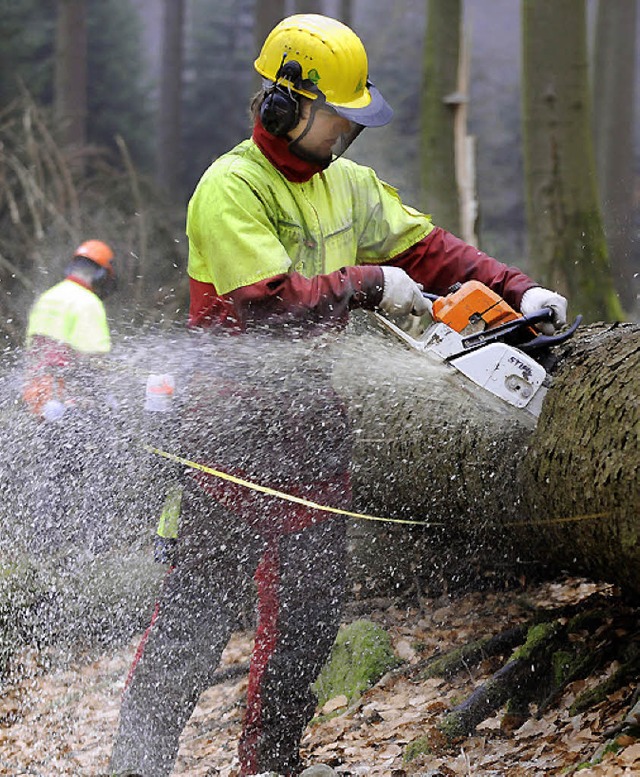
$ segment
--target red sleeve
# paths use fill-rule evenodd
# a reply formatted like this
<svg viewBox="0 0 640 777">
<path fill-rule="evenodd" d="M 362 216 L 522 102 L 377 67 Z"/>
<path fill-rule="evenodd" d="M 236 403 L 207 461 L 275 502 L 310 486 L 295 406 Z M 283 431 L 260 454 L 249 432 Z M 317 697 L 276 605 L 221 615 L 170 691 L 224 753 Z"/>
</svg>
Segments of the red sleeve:
<svg viewBox="0 0 640 777">
<path fill-rule="evenodd" d="M 518 310 L 522 296 L 526 290 L 538 284 L 518 269 L 505 265 L 439 227 L 435 227 L 426 237 L 387 263 L 402 268 L 417 282 L 422 284 L 426 292 L 444 295 L 454 283 L 474 279 L 482 282 L 504 298 L 510 304 Z"/>
<path fill-rule="evenodd" d="M 232 301 L 228 296 L 219 296 L 213 284 L 189 278 L 190 305 L 189 309 L 188 326 L 205 328 L 216 325 L 228 328 L 239 328 L 240 322 Z"/>
<path fill-rule="evenodd" d="M 209 326 L 215 323 L 244 329 L 250 323 L 274 323 L 278 324 L 299 323 L 309 327 L 324 324 L 343 326 L 347 322 L 349 310 L 356 308 L 374 309 L 381 301 L 383 286 L 383 273 L 378 265 L 344 267 L 334 272 L 307 278 L 297 273 L 283 274 L 237 289 L 224 296 L 218 296 L 213 285 L 190 280 L 191 297 L 189 323 L 193 326 Z"/>
</svg>

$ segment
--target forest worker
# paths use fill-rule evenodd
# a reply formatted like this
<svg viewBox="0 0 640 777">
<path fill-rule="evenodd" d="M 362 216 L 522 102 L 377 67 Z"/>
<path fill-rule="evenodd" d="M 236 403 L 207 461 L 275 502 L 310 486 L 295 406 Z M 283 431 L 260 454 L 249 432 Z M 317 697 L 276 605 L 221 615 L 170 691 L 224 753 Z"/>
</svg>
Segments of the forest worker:
<svg viewBox="0 0 640 777">
<path fill-rule="evenodd" d="M 76 398 L 69 393 L 65 378 L 83 368 L 92 356 L 109 352 L 111 348 L 110 332 L 103 301 L 115 286 L 112 249 L 101 240 L 87 240 L 76 249 L 66 270 L 66 277 L 37 298 L 29 314 L 26 336 L 27 376 L 22 398 L 36 416 L 45 420 L 55 420 L 61 417 Z"/>
<path fill-rule="evenodd" d="M 50 550 L 68 541 L 79 542 L 97 551 L 108 528 L 99 506 L 106 498 L 101 476 L 106 473 L 105 441 L 101 441 L 99 457 L 95 452 L 96 446 L 91 444 L 91 438 L 103 433 L 96 422 L 101 416 L 108 398 L 96 360 L 111 350 L 111 338 L 103 300 L 116 287 L 112 248 L 103 241 L 92 239 L 84 242 L 73 252 L 64 278 L 39 296 L 30 310 L 26 334 L 25 375 L 22 396 L 27 407 L 39 423 L 32 438 L 39 471 L 31 486 L 36 490 L 32 508 L 36 514 L 32 550 Z M 89 469 L 93 492 L 85 494 L 85 476 Z M 80 512 L 74 509 L 83 499 L 86 504 Z M 87 515 L 87 505 L 92 507 Z"/>
<path fill-rule="evenodd" d="M 434 225 L 429 217 L 403 204 L 394 189 L 378 179 L 374 171 L 343 158 L 343 152 L 364 128 L 388 124 L 393 111 L 369 79 L 367 57 L 358 35 L 340 22 L 321 15 L 305 14 L 285 18 L 269 34 L 254 64 L 264 83 L 253 103 L 253 136 L 216 160 L 204 173 L 188 205 L 190 325 L 215 332 L 215 341 L 228 343 L 228 358 L 194 376 L 185 443 L 191 460 L 328 506 L 349 509 L 349 429 L 344 407 L 314 369 L 304 370 L 304 343 L 322 342 L 328 331 L 342 328 L 353 308 L 422 314 L 427 308 L 420 289 L 444 294 L 453 283 L 473 278 L 484 282 L 525 314 L 546 305 L 553 310 L 553 328 L 564 325 L 567 300 Z M 217 664 L 237 620 L 244 579 L 256 573 L 258 618 L 239 753 L 241 775 L 301 773 L 300 740 L 316 704 L 310 687 L 328 655 L 339 626 L 346 585 L 344 518 L 249 490 L 193 469 L 185 480 L 176 559 L 127 682 L 112 762 L 114 774 L 169 775 L 177 755 L 179 736 Z M 263 379 L 284 349 L 293 354 L 287 378 L 267 385 Z M 244 333 L 225 339 L 223 332 Z"/>
</svg>

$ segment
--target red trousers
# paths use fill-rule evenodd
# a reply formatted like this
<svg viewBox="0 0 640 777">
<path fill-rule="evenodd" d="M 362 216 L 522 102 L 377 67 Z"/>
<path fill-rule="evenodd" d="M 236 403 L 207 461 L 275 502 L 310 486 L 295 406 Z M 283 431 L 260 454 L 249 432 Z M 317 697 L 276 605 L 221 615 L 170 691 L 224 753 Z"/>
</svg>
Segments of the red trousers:
<svg viewBox="0 0 640 777">
<path fill-rule="evenodd" d="M 315 699 L 310 687 L 328 657 L 339 626 L 346 585 L 345 521 L 342 517 L 297 505 L 192 471 L 186 479 L 175 568 L 168 574 L 152 622 L 137 657 L 125 691 L 111 768 L 116 772 L 128 770 L 156 777 L 170 774 L 177 754 L 179 737 L 218 663 L 231 633 L 237 628 L 249 595 L 257 594 L 256 640 L 252 656 L 245 719 L 239 747 L 242 775 L 271 771 L 293 776 L 300 771 L 299 745 L 304 729 L 315 711 Z M 348 508 L 350 501 L 348 466 L 350 449 L 348 423 L 340 401 L 327 386 L 301 386 L 267 394 L 250 389 L 224 390 L 208 385 L 202 386 L 184 438 L 187 450 L 197 452 L 189 458 L 327 506 Z M 210 424 L 193 423 L 201 406 L 209 408 Z"/>
</svg>

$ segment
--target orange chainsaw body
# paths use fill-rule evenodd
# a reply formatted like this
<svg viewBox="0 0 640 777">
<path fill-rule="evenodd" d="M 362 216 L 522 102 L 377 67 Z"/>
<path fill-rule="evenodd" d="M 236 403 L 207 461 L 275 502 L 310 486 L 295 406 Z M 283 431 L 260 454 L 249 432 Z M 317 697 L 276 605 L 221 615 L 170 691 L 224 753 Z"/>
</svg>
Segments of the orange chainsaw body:
<svg viewBox="0 0 640 777">
<path fill-rule="evenodd" d="M 496 293 L 480 282 L 472 280 L 464 283 L 446 296 L 436 299 L 433 303 L 432 317 L 435 321 L 444 323 L 455 331 L 461 333 L 471 329 L 489 329 L 502 324 L 521 317 L 517 312 Z"/>
</svg>

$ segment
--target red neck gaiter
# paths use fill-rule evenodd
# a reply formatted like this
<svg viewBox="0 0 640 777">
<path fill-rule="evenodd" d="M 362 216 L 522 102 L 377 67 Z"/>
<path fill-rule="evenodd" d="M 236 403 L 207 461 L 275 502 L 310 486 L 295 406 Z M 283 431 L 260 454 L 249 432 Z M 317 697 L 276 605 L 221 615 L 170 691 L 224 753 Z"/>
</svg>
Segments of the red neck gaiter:
<svg viewBox="0 0 640 777">
<path fill-rule="evenodd" d="M 91 284 L 87 281 L 75 275 L 71 274 L 67 275 L 65 279 L 73 282 L 85 288 L 90 291 L 94 291 Z"/>
<path fill-rule="evenodd" d="M 327 166 L 304 160 L 292 153 L 289 147 L 289 141 L 285 136 L 273 136 L 265 130 L 259 119 L 256 119 L 253 132 L 253 140 L 270 162 L 290 181 L 294 183 L 302 183 L 310 180 L 312 176 L 323 170 Z"/>
</svg>

